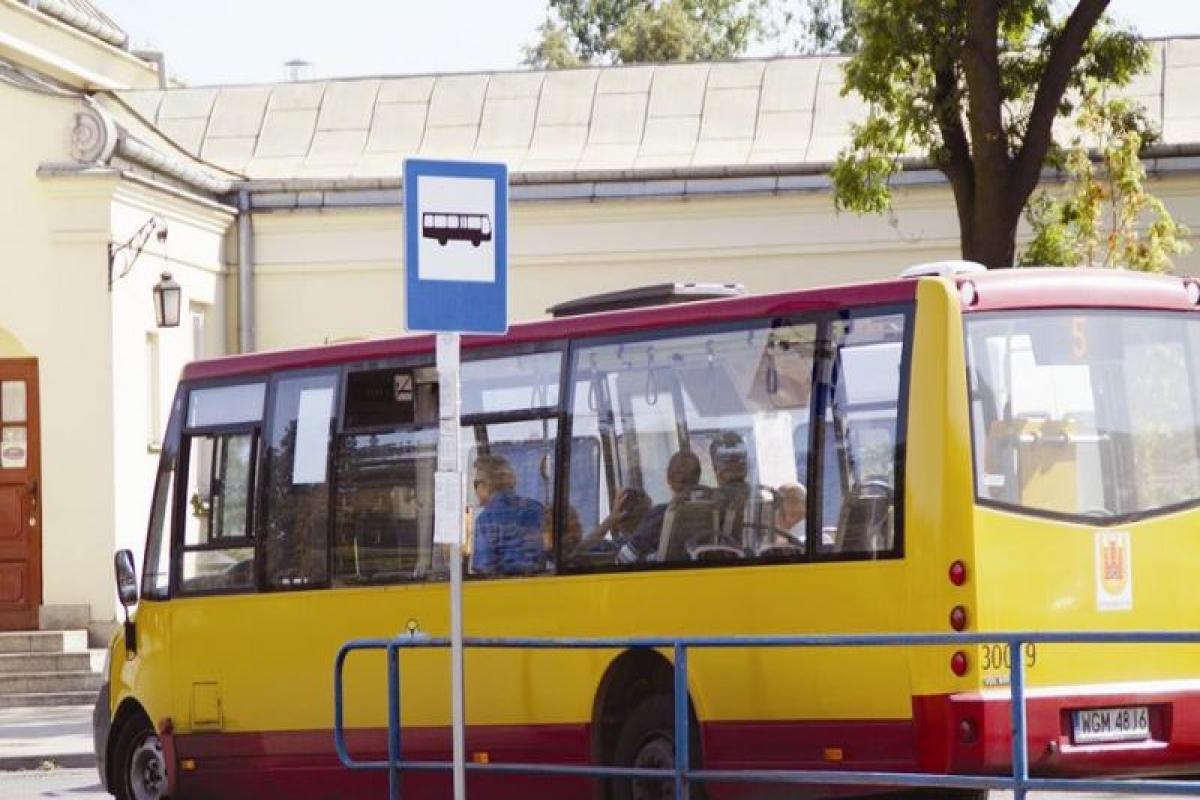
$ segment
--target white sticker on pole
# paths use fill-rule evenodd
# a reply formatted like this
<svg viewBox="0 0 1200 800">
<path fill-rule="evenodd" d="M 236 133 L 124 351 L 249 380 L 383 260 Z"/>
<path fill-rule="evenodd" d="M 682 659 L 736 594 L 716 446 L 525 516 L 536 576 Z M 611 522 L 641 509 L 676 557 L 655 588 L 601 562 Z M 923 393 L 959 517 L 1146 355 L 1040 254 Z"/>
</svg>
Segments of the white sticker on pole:
<svg viewBox="0 0 1200 800">
<path fill-rule="evenodd" d="M 435 518 L 434 541 L 440 544 L 450 544 L 461 542 L 463 521 L 460 473 L 439 471 L 435 475 Z"/>
</svg>

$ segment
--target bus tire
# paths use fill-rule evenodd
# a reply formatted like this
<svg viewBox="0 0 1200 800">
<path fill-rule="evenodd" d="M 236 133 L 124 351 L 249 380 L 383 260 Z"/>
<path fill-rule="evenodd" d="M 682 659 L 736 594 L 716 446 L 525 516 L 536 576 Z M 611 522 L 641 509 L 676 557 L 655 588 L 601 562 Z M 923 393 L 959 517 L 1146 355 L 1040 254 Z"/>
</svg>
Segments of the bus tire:
<svg viewBox="0 0 1200 800">
<path fill-rule="evenodd" d="M 629 712 L 621 726 L 614 750 L 614 764 L 619 767 L 673 769 L 675 765 L 674 748 L 674 702 L 672 696 L 660 694 L 650 696 L 643 700 Z M 611 800 L 652 800 L 672 796 L 671 782 L 650 780 L 616 778 L 612 784 Z M 689 721 L 690 741 L 690 763 L 693 770 L 699 766 L 699 744 L 694 717 Z M 703 798 L 702 787 L 692 784 L 690 797 Z"/>
<path fill-rule="evenodd" d="M 120 730 L 115 746 L 111 790 L 117 800 L 159 800 L 167 797 L 167 768 L 161 742 L 149 721 L 140 713 L 127 720 Z"/>
</svg>

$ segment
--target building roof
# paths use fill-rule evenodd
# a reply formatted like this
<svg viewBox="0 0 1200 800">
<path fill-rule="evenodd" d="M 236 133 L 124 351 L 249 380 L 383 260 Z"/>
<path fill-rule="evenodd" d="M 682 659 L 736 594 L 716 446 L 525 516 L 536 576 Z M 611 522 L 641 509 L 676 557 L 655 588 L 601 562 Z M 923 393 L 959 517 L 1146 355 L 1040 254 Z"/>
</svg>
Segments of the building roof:
<svg viewBox="0 0 1200 800">
<path fill-rule="evenodd" d="M 398 179 L 404 158 L 411 156 L 505 161 L 517 179 L 582 174 L 731 174 L 759 167 L 808 172 L 825 167 L 849 141 L 850 123 L 862 120 L 867 108 L 858 96 L 841 96 L 841 56 L 739 60 L 724 62 L 373 78 L 120 92 L 117 97 L 189 155 L 255 181 Z M 1151 69 L 1126 88 L 1161 129 L 1163 146 L 1200 144 L 1200 101 L 1192 88 L 1200 84 L 1200 39 L 1153 40 Z"/>
<path fill-rule="evenodd" d="M 128 34 L 111 18 L 104 13 L 90 0 L 22 0 L 35 10 L 57 19 L 75 28 L 116 47 L 127 47 L 129 40 Z"/>
</svg>

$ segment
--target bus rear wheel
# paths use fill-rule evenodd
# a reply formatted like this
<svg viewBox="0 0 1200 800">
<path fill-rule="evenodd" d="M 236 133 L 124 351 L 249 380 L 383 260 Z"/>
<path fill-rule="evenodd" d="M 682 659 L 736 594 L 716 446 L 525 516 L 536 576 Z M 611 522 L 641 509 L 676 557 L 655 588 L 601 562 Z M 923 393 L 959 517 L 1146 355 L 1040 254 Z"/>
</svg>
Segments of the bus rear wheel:
<svg viewBox="0 0 1200 800">
<path fill-rule="evenodd" d="M 123 726 L 116 744 L 114 770 L 113 792 L 117 800 L 162 800 L 167 797 L 167 770 L 161 742 L 147 719 L 139 716 Z"/>
<path fill-rule="evenodd" d="M 649 769 L 675 769 L 674 699 L 667 695 L 655 695 L 641 701 L 626 717 L 619 731 L 614 752 L 615 766 Z M 634 779 L 620 778 L 613 781 L 612 800 L 668 800 L 674 797 L 674 782 L 669 779 Z M 691 728 L 690 762 L 693 769 L 699 766 L 698 739 L 693 721 Z M 703 796 L 701 787 L 693 784 L 690 797 L 698 798 Z"/>
</svg>

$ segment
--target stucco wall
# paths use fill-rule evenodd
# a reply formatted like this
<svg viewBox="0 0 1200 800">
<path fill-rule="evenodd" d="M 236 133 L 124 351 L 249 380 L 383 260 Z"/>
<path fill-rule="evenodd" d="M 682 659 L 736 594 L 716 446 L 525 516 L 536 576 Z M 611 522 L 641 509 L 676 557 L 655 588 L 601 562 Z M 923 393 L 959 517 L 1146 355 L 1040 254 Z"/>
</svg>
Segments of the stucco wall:
<svg viewBox="0 0 1200 800">
<path fill-rule="evenodd" d="M 225 353 L 222 245 L 227 228 L 233 218 L 231 211 L 211 204 L 184 199 L 124 180 L 114 190 L 111 205 L 111 227 L 115 241 L 125 241 L 153 216 L 167 225 L 168 237 L 164 243 L 151 236 L 146 248 L 127 275 L 116 282 L 112 295 L 111 330 L 114 410 L 113 419 L 113 549 L 131 548 L 140 569 L 155 474 L 159 459 L 158 448 L 178 377 L 183 365 L 198 355 Z M 163 271 L 169 271 L 184 289 L 180 325 L 176 328 L 157 329 L 151 292 Z M 194 314 L 204 315 L 204 341 L 197 342 L 190 317 Z M 110 612 L 116 605 L 111 589 L 96 613 Z"/>
<path fill-rule="evenodd" d="M 53 604 L 91 603 L 111 594 L 109 570 L 95 569 L 95 564 L 111 563 L 112 457 L 110 421 L 112 408 L 108 302 L 105 287 L 104 244 L 107 240 L 108 219 L 103 199 L 111 190 L 111 181 L 92 179 L 69 184 L 37 178 L 39 163 L 64 159 L 70 123 L 78 102 L 26 92 L 0 85 L 0 104 L 7 120 L 20 120 L 20 125 L 0 125 L 0 177 L 7 213 L 0 215 L 0 237 L 5 243 L 5 257 L 0 263 L 4 290 L 0 294 L 0 324 L 29 355 L 39 359 L 42 475 L 42 536 L 44 601 Z"/>
<path fill-rule="evenodd" d="M 739 195 L 685 199 L 529 202 L 513 203 L 510 217 L 511 317 L 515 320 L 539 318 L 549 304 L 584 295 L 662 281 L 741 282 L 754 293 L 890 277 L 912 263 L 959 257 L 958 228 L 949 189 L 941 185 L 900 190 L 892 216 L 862 216 L 834 213 L 830 195 L 824 192 L 778 195 Z M 258 212 L 254 216 L 257 346 L 267 349 L 401 333 L 403 300 L 401 209 L 379 209 Z M 1176 174 L 1153 182 L 1153 188 L 1193 231 L 1200 229 L 1200 177 Z M 1181 270 L 1200 274 L 1200 254 L 1193 253 L 1176 261 Z"/>
</svg>

